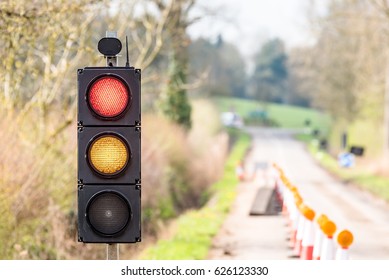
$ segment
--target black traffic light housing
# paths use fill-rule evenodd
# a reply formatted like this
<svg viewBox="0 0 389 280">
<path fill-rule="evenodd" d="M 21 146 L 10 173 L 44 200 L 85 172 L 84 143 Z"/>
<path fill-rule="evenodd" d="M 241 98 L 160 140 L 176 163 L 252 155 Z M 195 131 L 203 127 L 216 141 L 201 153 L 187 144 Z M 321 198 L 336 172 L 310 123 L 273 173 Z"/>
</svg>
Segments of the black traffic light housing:
<svg viewBox="0 0 389 280">
<path fill-rule="evenodd" d="M 141 122 L 140 99 L 140 82 L 141 74 L 140 69 L 136 69 L 132 67 L 86 67 L 86 68 L 78 70 L 78 122 L 83 126 L 109 126 L 112 124 L 116 126 L 118 125 L 129 126 L 140 126 Z M 94 81 L 101 77 L 106 77 L 108 76 L 115 77 L 122 81 L 128 89 L 131 95 L 127 107 L 122 114 L 114 118 L 106 118 L 99 116 L 91 110 L 88 100 L 87 93 Z"/>
<path fill-rule="evenodd" d="M 141 180 L 140 160 L 141 152 L 140 142 L 141 138 L 139 127 L 85 127 L 78 130 L 78 147 L 79 151 L 78 156 L 78 178 L 81 183 L 86 184 L 106 184 L 107 182 L 110 184 L 140 184 Z M 129 160 L 124 169 L 120 174 L 108 175 L 102 175 L 91 166 L 88 151 L 93 140 L 101 135 L 113 135 L 121 137 L 128 148 L 130 155 Z"/>
<path fill-rule="evenodd" d="M 141 71 L 132 67 L 87 67 L 77 71 L 78 82 L 78 234 L 78 241 L 86 243 L 132 243 L 141 241 L 141 110 L 140 106 L 141 78 Z M 115 107 L 117 103 L 123 103 L 112 115 L 109 106 Z M 102 114 L 95 108 L 100 107 L 108 111 L 107 115 Z M 92 94 L 93 89 L 100 99 L 95 100 Z M 112 165 L 120 164 L 120 168 L 113 169 Z M 108 101 L 101 106 L 101 100 Z M 119 91 L 120 95 L 114 95 Z M 94 146 L 100 140 L 98 145 Z"/>
<path fill-rule="evenodd" d="M 82 215 L 79 215 L 79 242 L 98 243 L 132 243 L 141 241 L 141 230 L 140 219 L 135 218 L 140 216 L 140 206 L 141 191 L 139 186 L 135 185 L 92 185 L 94 186 L 80 187 L 78 191 L 78 204 L 79 212 L 86 214 Z M 119 201 L 122 200 L 127 207 L 120 209 L 114 208 L 119 213 L 116 213 L 116 221 L 91 221 L 98 211 L 100 209 L 90 209 L 94 199 L 106 195 L 112 195 L 112 194 L 117 196 Z M 114 230 L 110 230 L 115 223 L 120 223 Z"/>
</svg>

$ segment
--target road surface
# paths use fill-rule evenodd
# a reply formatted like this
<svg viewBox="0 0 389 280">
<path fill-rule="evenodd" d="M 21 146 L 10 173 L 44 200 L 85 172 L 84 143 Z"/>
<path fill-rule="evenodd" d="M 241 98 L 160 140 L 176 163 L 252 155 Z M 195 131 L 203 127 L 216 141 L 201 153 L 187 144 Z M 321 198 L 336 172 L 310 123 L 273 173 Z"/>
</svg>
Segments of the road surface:
<svg viewBox="0 0 389 280">
<path fill-rule="evenodd" d="M 342 183 L 320 167 L 315 160 L 306 150 L 303 144 L 293 139 L 291 131 L 269 128 L 246 128 L 253 135 L 253 144 L 252 149 L 247 158 L 245 166 L 248 173 L 253 170 L 255 165 L 260 166 L 266 162 L 270 163 L 275 162 L 284 170 L 286 175 L 291 182 L 296 185 L 306 204 L 313 208 L 317 214 L 323 213 L 336 223 L 338 230 L 348 229 L 354 234 L 354 241 L 349 250 L 351 259 L 389 259 L 389 205 L 381 200 L 364 191 L 352 186 Z M 287 259 L 294 255 L 287 242 L 288 232 L 285 216 L 249 216 L 250 207 L 258 189 L 272 183 L 269 173 L 259 169 L 253 181 L 242 182 L 238 187 L 238 195 L 229 215 L 215 239 L 208 259 Z"/>
</svg>

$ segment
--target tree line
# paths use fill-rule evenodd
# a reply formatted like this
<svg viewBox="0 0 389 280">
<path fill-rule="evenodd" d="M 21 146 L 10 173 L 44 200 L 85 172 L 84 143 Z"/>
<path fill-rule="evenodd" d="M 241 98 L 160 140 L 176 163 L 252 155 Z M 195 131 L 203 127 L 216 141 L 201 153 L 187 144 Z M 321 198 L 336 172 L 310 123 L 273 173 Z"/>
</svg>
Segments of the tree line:
<svg viewBox="0 0 389 280">
<path fill-rule="evenodd" d="M 388 132 L 389 126 L 389 109 L 387 105 L 388 96 L 388 64 L 388 49 L 389 3 L 385 0 L 340 0 L 338 1 L 328 1 L 327 11 L 323 14 L 310 13 L 310 30 L 315 36 L 315 42 L 312 46 L 296 48 L 289 53 L 290 63 L 293 67 L 293 72 L 296 88 L 302 95 L 310 98 L 313 106 L 329 113 L 333 119 L 333 128 L 330 136 L 333 150 L 341 150 L 340 138 L 343 133 L 348 135 L 349 145 L 357 145 L 366 147 L 368 157 L 376 159 L 374 166 L 382 169 L 382 163 L 387 166 L 389 142 Z"/>
<path fill-rule="evenodd" d="M 258 49 L 251 59 L 254 65 L 253 70 L 248 71 L 248 62 L 242 55 L 238 49 L 234 44 L 224 41 L 220 34 L 215 41 L 203 38 L 193 41 L 189 47 L 190 59 L 190 71 L 194 77 L 200 77 L 202 73 L 206 73 L 206 79 L 203 79 L 202 86 L 195 92 L 198 94 L 205 93 L 210 96 L 219 96 L 243 98 L 250 99 L 266 103 L 269 102 L 309 107 L 311 104 L 311 96 L 302 94 L 295 84 L 297 83 L 295 75 L 293 74 L 294 68 L 289 59 L 290 55 L 285 47 L 285 43 L 279 38 L 268 39 L 264 44 L 258 45 Z"/>
<path fill-rule="evenodd" d="M 389 158 L 389 54 L 388 49 L 389 3 L 385 0 L 328 0 L 325 12 L 315 12 L 315 1 L 311 1 L 307 14 L 310 23 L 305 27 L 314 37 L 312 44 L 286 49 L 283 41 L 277 38 L 270 39 L 260 46 L 252 59 L 254 66 L 251 72 L 247 72 L 247 64 L 235 45 L 224 41 L 220 36 L 214 43 L 204 39 L 195 40 L 190 47 L 192 72 L 209 71 L 204 84 L 210 91 L 199 88 L 198 92 L 206 92 L 211 95 L 241 97 L 266 102 L 273 102 L 311 107 L 327 113 L 331 116 L 333 125 L 330 134 L 322 137 L 329 137 L 330 149 L 335 153 L 341 150 L 341 136 L 347 134 L 349 144 L 367 147 L 367 157 L 377 159 L 376 165 L 388 166 Z"/>
</svg>

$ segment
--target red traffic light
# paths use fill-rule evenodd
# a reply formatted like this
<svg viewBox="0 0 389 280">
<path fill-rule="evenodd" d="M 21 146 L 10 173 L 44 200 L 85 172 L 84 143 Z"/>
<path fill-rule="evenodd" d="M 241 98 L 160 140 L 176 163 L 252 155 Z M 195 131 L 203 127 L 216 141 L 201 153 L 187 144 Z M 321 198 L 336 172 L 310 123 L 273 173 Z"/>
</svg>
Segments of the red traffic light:
<svg viewBox="0 0 389 280">
<path fill-rule="evenodd" d="M 129 103 L 131 99 L 130 92 L 124 82 L 118 78 L 111 76 L 103 76 L 94 81 L 90 87 L 87 96 L 88 100 L 88 104 L 93 112 L 99 116 L 105 118 L 114 118 L 120 116 L 128 107 Z"/>
</svg>

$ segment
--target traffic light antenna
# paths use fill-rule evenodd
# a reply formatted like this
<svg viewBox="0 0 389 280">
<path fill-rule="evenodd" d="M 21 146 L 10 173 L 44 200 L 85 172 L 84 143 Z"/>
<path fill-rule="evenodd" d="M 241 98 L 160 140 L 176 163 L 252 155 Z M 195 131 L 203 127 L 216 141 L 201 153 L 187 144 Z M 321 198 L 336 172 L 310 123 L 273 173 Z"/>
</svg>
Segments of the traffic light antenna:
<svg viewBox="0 0 389 280">
<path fill-rule="evenodd" d="M 130 67 L 129 58 L 128 43 L 128 38 L 126 35 L 126 65 L 124 66 L 129 67 Z"/>
</svg>

